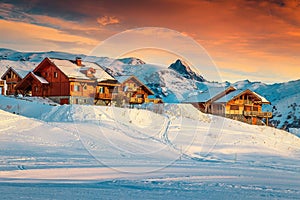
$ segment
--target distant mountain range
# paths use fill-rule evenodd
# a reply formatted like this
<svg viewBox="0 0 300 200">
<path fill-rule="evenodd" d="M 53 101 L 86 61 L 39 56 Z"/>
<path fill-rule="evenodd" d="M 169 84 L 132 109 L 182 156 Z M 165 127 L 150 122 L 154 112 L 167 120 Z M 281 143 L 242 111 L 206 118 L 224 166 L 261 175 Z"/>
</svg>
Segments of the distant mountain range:
<svg viewBox="0 0 300 200">
<path fill-rule="evenodd" d="M 166 102 L 178 103 L 194 95 L 198 95 L 204 90 L 210 87 L 225 87 L 232 85 L 239 89 L 250 89 L 267 98 L 272 103 L 263 108 L 267 111 L 272 111 L 274 116 L 270 121 L 275 127 L 293 131 L 293 128 L 300 129 L 300 80 L 292 81 L 284 83 L 268 84 L 260 82 L 251 82 L 248 80 L 240 81 L 233 83 L 225 82 L 223 83 L 211 82 L 207 80 L 201 75 L 192 70 L 188 65 L 179 59 L 167 66 L 148 64 L 138 58 L 131 57 L 127 58 L 116 59 L 105 57 L 88 56 L 81 54 L 73 54 L 53 51 L 47 52 L 20 52 L 8 49 L 0 48 L 0 76 L 6 71 L 6 69 L 12 66 L 20 69 L 31 70 L 37 65 L 46 57 L 74 60 L 77 57 L 81 57 L 83 60 L 95 62 L 104 67 L 110 73 L 115 76 L 126 75 L 135 75 L 151 88 L 156 94 Z"/>
</svg>

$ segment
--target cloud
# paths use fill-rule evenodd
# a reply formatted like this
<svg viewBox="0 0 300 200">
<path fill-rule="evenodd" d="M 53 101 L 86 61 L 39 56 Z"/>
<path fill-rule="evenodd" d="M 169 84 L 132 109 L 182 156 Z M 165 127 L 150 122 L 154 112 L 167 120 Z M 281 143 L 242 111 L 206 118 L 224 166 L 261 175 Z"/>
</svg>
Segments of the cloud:
<svg viewBox="0 0 300 200">
<path fill-rule="evenodd" d="M 3 20 L 0 20 L 0 44 L 2 47 L 13 48 L 20 50 L 32 49 L 41 51 L 54 50 L 65 51 L 69 51 L 75 53 L 87 53 L 97 45 L 100 41 L 80 36 L 68 34 L 54 28 L 40 26 L 23 22 L 19 22 Z M 66 48 L 64 44 L 74 44 L 68 48 Z"/>
<path fill-rule="evenodd" d="M 105 0 L 101 1 L 91 0 L 81 1 L 77 0 L 49 1 L 46 6 L 43 0 L 24 1 L 16 0 L 9 3 L 0 3 L 0 17 L 10 21 L 20 21 L 25 23 L 48 27 L 62 34 L 76 36 L 80 38 L 96 40 L 97 41 L 106 39 L 114 34 L 128 29 L 140 27 L 163 27 L 175 30 L 193 38 L 208 51 L 221 70 L 232 69 L 231 74 L 236 73 L 233 79 L 237 78 L 240 72 L 259 74 L 261 78 L 266 79 L 257 72 L 261 71 L 279 77 L 282 73 L 282 79 L 288 77 L 299 78 L 297 66 L 300 66 L 299 54 L 300 50 L 300 14 L 300 0 L 238 0 L 234 1 L 220 0 L 192 0 L 188 1 L 174 0 L 158 0 L 140 1 L 136 0 L 120 1 Z M 16 34 L 12 31 L 7 34 L 16 36 L 7 42 L 19 41 L 20 47 L 24 42 L 18 40 L 18 36 L 23 34 L 21 30 L 14 30 Z M 72 49 L 72 44 L 77 45 L 81 48 L 88 47 L 87 43 L 81 44 L 76 38 L 74 43 L 70 42 L 65 51 Z M 48 40 L 47 44 L 62 46 L 63 42 Z M 148 41 L 137 38 L 133 41 L 143 44 Z M 188 49 L 187 45 L 181 44 L 177 47 Z M 164 35 L 160 32 L 152 32 L 151 35 Z M 30 39 L 28 34 L 28 40 L 36 43 L 33 38 Z M 132 44 L 126 44 L 126 40 L 121 43 L 127 46 Z M 161 43 L 168 41 L 162 38 Z M 170 34 L 167 39 L 172 38 Z M 31 46 L 26 44 L 29 49 Z M 112 51 L 116 48 L 111 47 Z"/>
<path fill-rule="evenodd" d="M 119 24 L 120 22 L 121 21 L 117 18 L 113 16 L 112 17 L 110 16 L 104 16 L 102 17 L 98 17 L 97 20 L 98 23 L 103 26 L 114 24 Z"/>
</svg>

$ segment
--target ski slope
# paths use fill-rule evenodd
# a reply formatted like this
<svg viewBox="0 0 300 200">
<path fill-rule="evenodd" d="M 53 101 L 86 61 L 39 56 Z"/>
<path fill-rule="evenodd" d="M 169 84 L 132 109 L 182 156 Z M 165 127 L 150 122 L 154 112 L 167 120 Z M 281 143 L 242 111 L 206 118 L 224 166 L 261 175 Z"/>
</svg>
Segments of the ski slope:
<svg viewBox="0 0 300 200">
<path fill-rule="evenodd" d="M 1 107 L 0 114 L 0 186 L 1 198 L 6 199 L 25 198 L 29 196 L 35 199 L 110 199 L 114 198 L 123 199 L 192 199 L 297 199 L 300 195 L 300 158 L 300 139 L 294 135 L 287 132 L 264 126 L 253 126 L 224 118 L 203 114 L 190 105 L 180 104 L 169 104 L 164 106 L 159 114 L 150 110 L 109 107 L 72 105 L 54 106 L 45 100 L 39 99 L 32 101 L 16 99 L 0 96 L 0 103 Z M 19 115 L 12 113 L 18 111 Z"/>
</svg>

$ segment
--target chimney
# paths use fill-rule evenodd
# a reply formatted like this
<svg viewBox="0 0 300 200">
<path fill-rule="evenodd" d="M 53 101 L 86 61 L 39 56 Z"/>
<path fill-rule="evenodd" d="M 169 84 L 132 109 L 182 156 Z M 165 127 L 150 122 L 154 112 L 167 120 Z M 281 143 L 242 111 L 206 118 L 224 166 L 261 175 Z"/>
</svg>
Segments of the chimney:
<svg viewBox="0 0 300 200">
<path fill-rule="evenodd" d="M 82 59 L 80 57 L 76 57 L 76 58 L 75 62 L 77 66 L 81 66 L 82 64 Z"/>
</svg>

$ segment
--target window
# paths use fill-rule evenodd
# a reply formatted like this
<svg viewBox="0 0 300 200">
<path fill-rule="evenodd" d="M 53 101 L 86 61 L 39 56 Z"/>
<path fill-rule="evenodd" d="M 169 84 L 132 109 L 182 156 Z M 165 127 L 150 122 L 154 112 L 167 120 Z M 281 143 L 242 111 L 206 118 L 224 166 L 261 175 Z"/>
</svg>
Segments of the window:
<svg viewBox="0 0 300 200">
<path fill-rule="evenodd" d="M 83 89 L 86 90 L 87 90 L 87 85 L 84 85 Z"/>
<path fill-rule="evenodd" d="M 239 110 L 239 106 L 237 105 L 230 105 L 230 110 Z"/>
<path fill-rule="evenodd" d="M 78 85 L 74 85 L 74 91 L 80 91 L 80 86 Z"/>
<path fill-rule="evenodd" d="M 38 86 L 35 86 L 35 92 L 38 92 Z"/>
<path fill-rule="evenodd" d="M 99 89 L 99 93 L 102 94 L 104 93 L 104 87 L 100 87 Z"/>
<path fill-rule="evenodd" d="M 258 111 L 258 107 L 253 107 L 253 111 Z"/>
<path fill-rule="evenodd" d="M 58 73 L 56 72 L 54 72 L 54 78 L 57 78 L 58 77 Z"/>
</svg>

